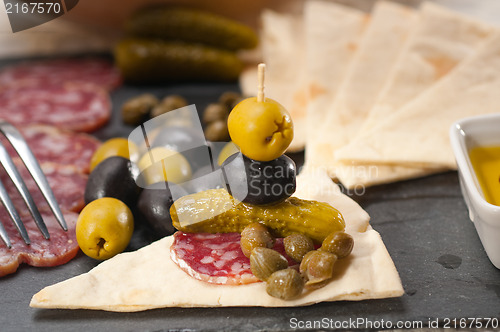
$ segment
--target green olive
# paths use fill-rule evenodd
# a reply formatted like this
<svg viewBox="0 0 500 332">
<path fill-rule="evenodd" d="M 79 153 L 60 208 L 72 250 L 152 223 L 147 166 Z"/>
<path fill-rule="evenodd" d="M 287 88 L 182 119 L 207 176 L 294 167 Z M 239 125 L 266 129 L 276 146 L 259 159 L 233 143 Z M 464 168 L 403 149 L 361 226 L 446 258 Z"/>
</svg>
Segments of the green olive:
<svg viewBox="0 0 500 332">
<path fill-rule="evenodd" d="M 219 166 L 221 166 L 226 159 L 230 156 L 234 154 L 239 152 L 239 148 L 232 142 L 228 142 L 222 149 L 220 153 L 219 154 L 217 161 Z"/>
<path fill-rule="evenodd" d="M 159 101 L 154 95 L 150 94 L 143 94 L 136 97 L 130 99 L 124 103 L 121 110 L 123 122 L 130 125 L 138 125 L 145 121 L 148 115 L 153 108 L 158 105 Z"/>
<path fill-rule="evenodd" d="M 151 110 L 151 114 L 150 115 L 152 118 L 177 109 L 184 107 L 188 105 L 186 99 L 181 96 L 177 95 L 169 95 L 164 98 L 160 103 Z"/>
<path fill-rule="evenodd" d="M 244 155 L 251 159 L 259 161 L 271 161 L 281 156 L 285 151 L 292 141 L 294 133 L 292 120 L 290 115 L 286 109 L 279 103 L 269 98 L 265 98 L 264 101 L 260 101 L 255 97 L 245 99 L 236 105 L 231 112 L 228 118 L 228 128 L 231 139 L 241 150 Z"/>
<path fill-rule="evenodd" d="M 304 256 L 310 251 L 314 250 L 314 246 L 313 242 L 310 238 L 305 235 L 298 233 L 294 233 L 284 238 L 284 247 L 287 255 L 297 262 L 301 262 Z"/>
<path fill-rule="evenodd" d="M 94 153 L 90 162 L 90 172 L 101 162 L 109 157 L 118 156 L 131 160 L 133 162 L 137 162 L 138 156 L 138 148 L 136 144 L 129 140 L 125 138 L 113 138 L 106 141 L 102 144 L 99 147 Z"/>
<path fill-rule="evenodd" d="M 242 95 L 236 92 L 231 91 L 227 91 L 221 95 L 218 102 L 226 106 L 228 110 L 232 110 L 236 104 L 237 104 L 243 99 Z"/>
<path fill-rule="evenodd" d="M 220 120 L 213 122 L 208 125 L 205 130 L 205 136 L 207 140 L 212 141 L 227 141 L 230 139 L 228 130 L 227 121 L 225 120 Z"/>
<path fill-rule="evenodd" d="M 219 103 L 211 103 L 205 108 L 202 119 L 205 124 L 207 124 L 220 120 L 226 121 L 229 114 L 229 110 L 226 106 Z"/>
<path fill-rule="evenodd" d="M 285 257 L 276 251 L 268 248 L 262 247 L 257 247 L 252 250 L 250 258 L 250 267 L 253 274 L 260 280 L 265 281 L 269 278 L 270 275 L 279 270 L 286 269 L 288 266 L 288 262 Z"/>
<path fill-rule="evenodd" d="M 78 218 L 76 226 L 76 237 L 78 244 L 84 253 L 88 256 L 96 259 L 103 260 L 110 258 L 123 251 L 129 243 L 133 233 L 134 227 L 134 219 L 131 211 L 126 204 L 117 199 L 109 197 L 104 197 L 93 201 L 86 206 L 81 212 Z"/>
<path fill-rule="evenodd" d="M 329 252 L 317 250 L 315 250 L 307 253 L 304 257 L 300 265 L 300 271 L 305 277 L 307 281 L 306 285 L 322 282 L 331 278 L 333 274 L 333 270 L 337 257 L 333 254 Z"/>
<path fill-rule="evenodd" d="M 274 239 L 267 228 L 267 227 L 257 222 L 255 222 L 245 227 L 241 233 L 241 238 L 240 243 L 242 251 L 246 257 L 250 257 L 251 253 L 254 248 L 259 247 L 272 248 L 274 244 Z"/>
<path fill-rule="evenodd" d="M 167 181 L 175 183 L 180 183 L 190 180 L 192 173 L 191 166 L 185 157 L 180 153 L 164 147 L 155 147 L 144 154 L 138 162 L 138 166 L 147 185 L 148 185 L 158 182 Z"/>
<path fill-rule="evenodd" d="M 278 298 L 285 300 L 293 299 L 301 294 L 304 286 L 304 283 L 302 278 L 298 272 L 294 269 L 289 268 L 281 270 L 275 272 L 268 278 L 267 283 L 266 290 L 269 295 Z"/>
<path fill-rule="evenodd" d="M 320 249 L 321 250 L 329 252 L 334 254 L 340 259 L 347 257 L 352 251 L 354 245 L 354 241 L 352 236 L 342 231 L 338 231 L 330 234 L 324 240 Z"/>
</svg>

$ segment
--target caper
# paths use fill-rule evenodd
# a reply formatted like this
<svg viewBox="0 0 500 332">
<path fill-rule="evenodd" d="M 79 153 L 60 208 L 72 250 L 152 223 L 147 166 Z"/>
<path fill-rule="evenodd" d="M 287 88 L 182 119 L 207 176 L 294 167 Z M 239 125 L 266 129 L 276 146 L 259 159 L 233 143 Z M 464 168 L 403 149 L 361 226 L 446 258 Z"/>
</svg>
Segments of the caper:
<svg viewBox="0 0 500 332">
<path fill-rule="evenodd" d="M 226 106 L 229 111 L 233 109 L 236 104 L 240 102 L 243 98 L 239 93 L 231 91 L 227 91 L 221 95 L 218 102 Z"/>
<path fill-rule="evenodd" d="M 229 114 L 229 110 L 226 106 L 219 103 L 211 103 L 205 108 L 202 119 L 205 124 L 208 124 L 219 120 L 223 120 L 226 121 Z"/>
<path fill-rule="evenodd" d="M 354 245 L 354 241 L 352 236 L 342 231 L 338 231 L 330 234 L 324 240 L 320 249 L 320 250 L 327 251 L 336 255 L 339 259 L 347 257 L 352 251 Z"/>
<path fill-rule="evenodd" d="M 333 274 L 333 268 L 337 258 L 334 254 L 326 251 L 315 250 L 307 253 L 304 257 L 300 265 L 300 272 L 305 276 L 307 280 L 307 284 L 312 284 L 321 282 L 327 280 L 331 278 Z"/>
<path fill-rule="evenodd" d="M 255 222 L 245 227 L 241 233 L 241 238 L 240 243 L 242 251 L 246 257 L 250 257 L 251 253 L 254 248 L 259 247 L 272 248 L 274 244 L 274 239 L 268 230 L 267 227 L 257 222 Z"/>
<path fill-rule="evenodd" d="M 227 141 L 230 139 L 227 125 L 227 121 L 223 120 L 219 120 L 209 124 L 205 130 L 205 136 L 207 140 L 212 141 Z"/>
<path fill-rule="evenodd" d="M 154 95 L 150 94 L 143 94 L 136 97 L 130 99 L 124 103 L 121 110 L 123 122 L 130 125 L 138 125 L 142 123 L 147 117 L 150 111 L 157 105 L 158 105 L 159 101 Z"/>
<path fill-rule="evenodd" d="M 250 267 L 253 274 L 260 280 L 265 281 L 269 278 L 270 275 L 277 271 L 288 268 L 288 261 L 281 254 L 274 250 L 267 248 L 262 247 L 258 247 L 253 249 L 250 258 Z"/>
<path fill-rule="evenodd" d="M 300 295 L 303 289 L 304 285 L 303 279 L 300 275 L 296 270 L 291 268 L 280 270 L 275 272 L 268 278 L 267 283 L 266 290 L 268 294 L 274 297 L 286 300 L 292 299 Z"/>
<path fill-rule="evenodd" d="M 151 110 L 151 114 L 150 115 L 152 118 L 182 107 L 187 106 L 188 103 L 187 103 L 186 99 L 181 96 L 177 95 L 169 95 L 164 98 L 158 105 Z"/>
<path fill-rule="evenodd" d="M 301 262 L 304 256 L 310 251 L 314 250 L 314 245 L 312 240 L 308 237 L 302 234 L 298 233 L 294 233 L 284 238 L 284 246 L 286 254 L 290 257 L 297 262 Z"/>
<path fill-rule="evenodd" d="M 327 279 L 320 282 L 316 282 L 312 283 L 309 281 L 306 282 L 304 287 L 308 290 L 310 290 L 310 291 L 319 289 L 327 285 L 330 281 L 330 279 Z"/>
</svg>

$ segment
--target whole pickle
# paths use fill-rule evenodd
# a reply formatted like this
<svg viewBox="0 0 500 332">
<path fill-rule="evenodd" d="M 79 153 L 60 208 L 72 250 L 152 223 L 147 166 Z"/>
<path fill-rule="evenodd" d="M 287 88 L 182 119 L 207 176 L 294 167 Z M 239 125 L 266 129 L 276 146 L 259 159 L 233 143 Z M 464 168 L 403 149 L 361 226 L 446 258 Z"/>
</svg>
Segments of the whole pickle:
<svg viewBox="0 0 500 332">
<path fill-rule="evenodd" d="M 205 46 L 178 42 L 168 42 L 159 40 L 137 39 L 124 39 L 115 47 L 115 61 L 125 81 L 129 83 L 141 84 L 162 83 L 185 81 L 235 81 L 244 66 L 234 53 Z"/>
<path fill-rule="evenodd" d="M 151 38 L 158 38 L 204 44 L 215 47 L 229 50 L 248 49 L 254 48 L 258 42 L 257 34 L 249 27 L 230 19 L 204 11 L 190 8 L 184 8 L 172 6 L 156 6 L 140 10 L 130 17 L 125 26 L 126 32 L 131 36 Z"/>
<path fill-rule="evenodd" d="M 270 232 L 277 237 L 285 237 L 294 233 L 301 233 L 309 237 L 319 245 L 328 235 L 335 231 L 339 231 L 345 229 L 345 222 L 340 212 L 328 204 L 322 202 L 303 200 L 295 197 L 291 197 L 280 203 L 269 206 L 254 205 L 237 201 L 224 189 L 213 189 L 185 196 L 175 201 L 170 210 L 174 228 L 184 232 L 198 232 L 217 233 L 240 232 L 248 225 L 254 222 L 258 222 L 268 227 Z"/>
</svg>

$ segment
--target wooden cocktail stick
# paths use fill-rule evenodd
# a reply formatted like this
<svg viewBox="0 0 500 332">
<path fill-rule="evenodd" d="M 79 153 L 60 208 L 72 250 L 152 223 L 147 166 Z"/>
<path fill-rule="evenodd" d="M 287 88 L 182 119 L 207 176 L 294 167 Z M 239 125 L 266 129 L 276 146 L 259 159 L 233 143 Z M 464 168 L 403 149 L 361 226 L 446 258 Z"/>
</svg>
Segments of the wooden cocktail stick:
<svg viewBox="0 0 500 332">
<path fill-rule="evenodd" d="M 258 83 L 257 90 L 258 88 L 257 95 L 257 101 L 260 102 L 264 102 L 265 97 L 264 94 L 264 89 L 265 69 L 266 65 L 264 63 L 260 63 L 258 66 Z"/>
</svg>

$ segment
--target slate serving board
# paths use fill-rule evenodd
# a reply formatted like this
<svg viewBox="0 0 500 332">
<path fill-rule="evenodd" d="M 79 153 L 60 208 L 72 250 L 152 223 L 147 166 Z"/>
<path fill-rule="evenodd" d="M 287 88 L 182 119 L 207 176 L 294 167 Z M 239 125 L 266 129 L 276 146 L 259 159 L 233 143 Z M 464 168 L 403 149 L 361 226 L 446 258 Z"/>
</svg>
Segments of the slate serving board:
<svg viewBox="0 0 500 332">
<path fill-rule="evenodd" d="M 381 235 L 398 269 L 406 294 L 400 298 L 354 302 L 323 303 L 307 307 L 285 308 L 168 308 L 136 313 L 119 313 L 79 310 L 45 310 L 29 308 L 29 301 L 34 294 L 44 287 L 88 271 L 98 263 L 80 253 L 75 259 L 63 266 L 43 269 L 23 266 L 14 274 L 0 279 L 0 331 L 54 331 L 60 330 L 83 331 L 104 330 L 108 331 L 209 330 L 219 331 L 290 330 L 308 322 L 319 321 L 328 325 L 316 326 L 334 328 L 357 319 L 365 319 L 365 324 L 357 327 L 375 327 L 383 321 L 395 328 L 398 321 L 417 321 L 426 326 L 439 320 L 440 326 L 445 326 L 449 319 L 458 318 L 500 317 L 500 271 L 489 262 L 472 223 L 461 195 L 456 172 L 450 172 L 423 178 L 370 188 L 362 195 L 351 195 L 371 216 L 371 224 Z M 188 85 L 157 87 L 138 87 L 124 86 L 112 93 L 113 117 L 107 126 L 93 134 L 100 139 L 127 135 L 133 128 L 122 125 L 118 109 L 127 98 L 145 92 L 153 93 L 160 97 L 170 94 L 182 94 L 201 111 L 209 102 L 214 102 L 225 91 L 238 89 L 236 84 L 188 84 Z M 147 243 L 148 238 L 143 231 L 135 235 L 132 246 L 138 247 Z M 299 166 L 303 161 L 303 154 L 292 155 Z M 11 63 L 3 60 L 0 66 Z"/>
</svg>

